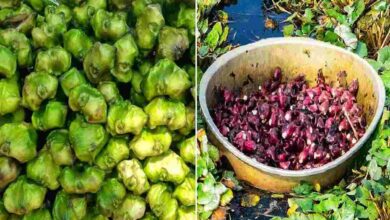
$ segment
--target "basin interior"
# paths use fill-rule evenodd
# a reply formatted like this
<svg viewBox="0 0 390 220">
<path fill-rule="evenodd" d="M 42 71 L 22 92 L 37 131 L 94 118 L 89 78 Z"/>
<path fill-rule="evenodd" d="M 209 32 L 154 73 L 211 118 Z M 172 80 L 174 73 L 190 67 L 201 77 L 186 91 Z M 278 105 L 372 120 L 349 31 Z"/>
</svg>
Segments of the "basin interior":
<svg viewBox="0 0 390 220">
<path fill-rule="evenodd" d="M 321 69 L 325 77 L 326 82 L 337 87 L 338 72 L 342 71 L 346 71 L 347 75 L 346 79 L 348 83 L 357 78 L 359 84 L 359 88 L 357 97 L 357 101 L 363 108 L 367 122 L 367 126 L 370 125 L 377 111 L 379 88 L 372 73 L 372 69 L 360 59 L 356 59 L 352 54 L 330 47 L 325 44 L 297 42 L 277 42 L 270 44 L 266 44 L 258 46 L 248 47 L 244 50 L 239 50 L 235 53 L 217 60 L 221 65 L 213 65 L 219 68 L 210 70 L 215 72 L 208 83 L 206 90 L 206 105 L 211 112 L 216 103 L 216 90 L 217 86 L 223 86 L 230 89 L 243 89 L 244 93 L 257 89 L 266 80 L 271 78 L 272 74 L 276 67 L 281 67 L 283 74 L 283 81 L 288 81 L 300 75 L 305 75 L 306 80 L 310 86 L 315 86 L 318 72 Z"/>
</svg>

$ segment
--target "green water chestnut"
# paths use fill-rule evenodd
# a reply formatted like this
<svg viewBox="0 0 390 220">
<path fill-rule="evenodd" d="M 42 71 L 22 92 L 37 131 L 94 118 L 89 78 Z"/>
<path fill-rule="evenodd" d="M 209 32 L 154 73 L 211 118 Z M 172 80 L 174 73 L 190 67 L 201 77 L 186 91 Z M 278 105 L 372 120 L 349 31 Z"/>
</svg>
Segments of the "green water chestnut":
<svg viewBox="0 0 390 220">
<path fill-rule="evenodd" d="M 104 125 L 98 124 L 92 124 L 85 122 L 79 115 L 76 119 L 71 122 L 69 129 L 69 139 L 74 151 L 76 156 L 79 160 L 84 162 L 93 163 L 96 157 L 106 144 L 108 140 L 108 135 L 106 131 L 103 126 Z"/>
<path fill-rule="evenodd" d="M 37 140 L 38 139 L 37 134 L 34 128 L 30 124 L 24 123 L 9 123 L 1 126 L 0 129 L 0 154 L 10 157 L 14 158 L 20 162 L 24 163 L 31 160 L 36 156 Z"/>
<path fill-rule="evenodd" d="M 120 178 L 128 190 L 132 191 L 135 195 L 140 195 L 149 190 L 150 186 L 146 175 L 144 171 L 140 162 L 136 159 L 133 159 L 129 160 L 125 160 L 119 163 L 117 167 L 117 170 Z"/>
</svg>

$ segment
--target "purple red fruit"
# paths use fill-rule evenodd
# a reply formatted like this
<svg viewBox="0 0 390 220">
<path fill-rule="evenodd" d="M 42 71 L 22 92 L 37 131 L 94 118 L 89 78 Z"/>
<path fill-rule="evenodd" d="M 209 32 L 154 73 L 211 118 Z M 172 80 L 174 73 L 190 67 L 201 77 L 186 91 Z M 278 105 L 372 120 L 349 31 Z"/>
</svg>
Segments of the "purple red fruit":
<svg viewBox="0 0 390 220">
<path fill-rule="evenodd" d="M 213 118 L 221 133 L 242 152 L 262 163 L 284 169 L 296 170 L 313 168 L 321 166 L 339 157 L 355 145 L 365 132 L 366 121 L 362 107 L 357 104 L 356 97 L 359 88 L 358 81 L 354 79 L 347 87 L 332 87 L 325 82 L 325 77 L 319 72 L 316 86 L 309 87 L 304 76 L 300 76 L 286 83 L 282 81 L 282 72 L 280 68 L 276 68 L 271 78 L 260 86 L 258 91 L 243 94 L 239 91 L 222 88 L 218 88 L 219 99 L 213 113 Z"/>
</svg>

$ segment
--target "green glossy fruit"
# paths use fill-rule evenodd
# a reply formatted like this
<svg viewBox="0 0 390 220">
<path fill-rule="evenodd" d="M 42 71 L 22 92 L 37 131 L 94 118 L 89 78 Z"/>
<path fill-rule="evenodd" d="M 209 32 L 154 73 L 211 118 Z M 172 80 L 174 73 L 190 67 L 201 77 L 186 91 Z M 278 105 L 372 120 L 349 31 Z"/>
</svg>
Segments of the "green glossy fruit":
<svg viewBox="0 0 390 220">
<path fill-rule="evenodd" d="M 150 100 L 157 96 L 167 95 L 174 99 L 179 100 L 183 98 L 185 94 L 192 85 L 189 78 L 188 74 L 184 70 L 180 68 L 172 61 L 168 59 L 162 59 L 152 67 L 147 75 L 143 81 L 141 86 L 143 93 L 148 100 Z"/>
<path fill-rule="evenodd" d="M 51 214 L 49 210 L 44 208 L 42 208 L 33 211 L 23 216 L 22 220 L 50 220 L 52 219 Z"/>
<path fill-rule="evenodd" d="M 83 60 L 86 55 L 88 51 L 93 45 L 93 43 L 91 39 L 82 30 L 78 29 L 72 29 L 70 30 L 64 34 L 64 48 L 72 54 L 75 58 L 79 60 Z"/>
<path fill-rule="evenodd" d="M 110 72 L 114 68 L 115 62 L 115 47 L 108 44 L 102 44 L 97 41 L 89 51 L 85 57 L 83 64 L 83 67 L 87 77 L 91 83 L 95 83 L 96 84 L 102 81 L 109 81 L 111 77 Z"/>
<path fill-rule="evenodd" d="M 190 39 L 194 39 L 195 33 L 195 21 L 194 23 L 195 15 L 195 11 L 193 7 L 195 4 L 188 6 L 188 4 L 180 3 L 180 8 L 178 12 L 173 14 L 174 15 L 170 17 L 174 19 L 169 21 L 169 22 L 176 27 L 181 28 L 186 28 L 188 31 L 190 35 Z"/>
<path fill-rule="evenodd" d="M 49 151 L 45 149 L 42 149 L 38 155 L 39 156 L 28 162 L 27 167 L 27 177 L 48 188 L 51 190 L 56 190 L 59 186 L 58 178 L 60 174 L 60 166 L 55 163 L 53 158 Z"/>
<path fill-rule="evenodd" d="M 103 126 L 99 124 L 92 124 L 85 122 L 79 115 L 76 119 L 71 122 L 69 129 L 69 139 L 75 152 L 76 157 L 81 161 L 90 163 L 90 165 L 94 161 L 96 157 L 106 144 L 108 140 L 108 135 Z"/>
<path fill-rule="evenodd" d="M 124 0 L 110 0 L 110 3 L 112 7 L 118 10 L 123 10 L 132 8 L 131 7 L 131 5 L 132 1 Z"/>
<path fill-rule="evenodd" d="M 146 212 L 143 218 L 140 219 L 142 220 L 158 220 L 158 218 L 151 212 Z"/>
<path fill-rule="evenodd" d="M 187 207 L 185 206 L 180 206 L 177 212 L 177 220 L 197 220 L 198 218 L 196 213 L 195 208 L 194 206 Z"/>
<path fill-rule="evenodd" d="M 60 102 L 56 101 L 49 101 L 46 105 L 41 107 L 38 111 L 33 112 L 32 117 L 32 123 L 34 127 L 38 130 L 40 130 L 44 131 L 56 128 L 61 128 L 65 126 L 66 119 L 67 113 L 68 111 L 67 106 Z"/>
<path fill-rule="evenodd" d="M 44 51 L 42 51 L 38 52 L 36 59 L 35 66 L 35 70 L 38 72 L 45 72 L 58 76 L 67 71 L 71 66 L 71 54 L 69 54 L 66 50 L 61 47 L 54 47 Z"/>
<path fill-rule="evenodd" d="M 159 156 L 151 157 L 146 159 L 144 167 L 144 170 L 149 180 L 155 183 L 160 181 L 164 181 L 171 182 L 175 184 L 179 184 L 182 183 L 189 172 L 190 171 L 188 167 L 185 163 L 182 158 L 172 151 L 168 150 L 167 152 Z"/>
<path fill-rule="evenodd" d="M 195 110 L 194 106 L 186 106 L 186 122 L 185 126 L 181 128 L 178 130 L 180 134 L 184 135 L 188 135 L 192 133 L 194 133 L 195 123 Z"/>
<path fill-rule="evenodd" d="M 196 162 L 195 161 L 197 148 L 195 144 L 196 142 L 195 136 L 194 136 L 180 142 L 178 146 L 180 154 L 180 157 L 187 163 L 189 163 L 195 165 Z"/>
<path fill-rule="evenodd" d="M 172 193 L 170 186 L 164 183 L 158 183 L 154 185 L 153 184 L 147 195 L 146 199 L 150 207 L 153 212 L 159 219 L 164 220 L 176 220 L 177 216 L 178 204 L 177 200 L 173 198 Z"/>
<path fill-rule="evenodd" d="M 98 88 L 99 92 L 103 95 L 106 101 L 109 105 L 112 105 L 117 102 L 117 101 L 122 100 L 119 90 L 115 82 L 109 81 L 106 81 L 99 83 Z"/>
<path fill-rule="evenodd" d="M 70 143 L 68 130 L 62 129 L 57 129 L 59 130 L 54 130 L 50 132 L 46 138 L 46 146 L 51 154 L 54 161 L 57 165 L 71 165 L 74 163 L 75 157 Z"/>
<path fill-rule="evenodd" d="M 37 27 L 33 28 L 31 32 L 32 39 L 32 43 L 35 48 L 47 48 L 45 49 L 51 48 L 57 46 L 61 44 L 61 39 L 62 35 L 66 32 L 67 28 L 65 15 L 63 14 L 50 13 L 44 17 L 40 17 L 45 21 L 39 22 Z"/>
<path fill-rule="evenodd" d="M 130 101 L 136 105 L 142 107 L 143 107 L 148 104 L 147 100 L 146 99 L 142 93 L 139 93 L 135 91 L 133 87 L 130 90 Z"/>
<path fill-rule="evenodd" d="M 68 194 L 62 190 L 56 194 L 56 197 L 54 203 L 52 212 L 53 220 L 78 220 L 83 219 L 86 214 L 87 210 L 87 200 L 85 196 L 86 195 L 72 195 Z"/>
<path fill-rule="evenodd" d="M 126 13 L 110 12 L 106 11 L 102 9 L 99 9 L 93 16 L 91 21 L 91 25 L 94 31 L 96 39 L 97 38 L 103 40 L 111 40 L 113 41 L 117 40 L 121 37 L 128 31 L 128 27 L 126 23 Z"/>
<path fill-rule="evenodd" d="M 102 9 L 106 9 L 107 7 L 107 0 L 86 0 L 86 2 L 80 6 L 76 7 L 73 8 L 73 20 L 76 27 L 80 27 L 84 29 L 89 28 L 91 17 L 95 14 L 97 10 Z"/>
<path fill-rule="evenodd" d="M 151 130 L 146 128 L 138 135 L 134 137 L 130 143 L 130 148 L 136 157 L 142 160 L 147 157 L 160 155 L 165 152 L 169 149 L 172 142 L 172 136 L 168 129 L 164 127 L 159 127 L 154 130 Z"/>
<path fill-rule="evenodd" d="M 21 2 L 21 0 L 0 0 L 0 9 L 5 8 L 14 8 L 19 6 Z"/>
<path fill-rule="evenodd" d="M 172 101 L 166 99 L 162 97 L 157 97 L 151 101 L 148 105 L 144 107 L 144 110 L 149 117 L 148 124 L 149 128 L 153 129 L 158 126 L 165 125 L 171 130 L 176 130 L 182 128 L 186 125 L 186 110 L 184 105 L 182 102 Z"/>
<path fill-rule="evenodd" d="M 111 217 L 115 211 L 119 209 L 126 195 L 126 190 L 122 183 L 120 182 L 115 178 L 110 178 L 105 181 L 102 186 L 97 195 L 96 203 L 100 211 L 106 216 Z"/>
<path fill-rule="evenodd" d="M 15 160 L 11 158 L 3 156 L 0 156 L 0 189 L 1 189 L 5 188 L 8 184 L 14 181 L 18 176 L 20 172 L 20 168 L 18 162 Z"/>
<path fill-rule="evenodd" d="M 127 34 L 116 42 L 114 45 L 116 49 L 116 56 L 115 69 L 111 72 L 112 74 L 118 81 L 126 83 L 131 81 L 133 74 L 134 71 L 131 69 L 133 65 L 135 60 L 139 53 L 138 48 L 131 34 Z"/>
<path fill-rule="evenodd" d="M 0 61 L 1 59 L 0 66 L 0 76 L 5 76 L 3 77 L 9 78 L 13 77 L 15 75 L 17 66 L 17 58 L 13 52 L 11 50 L 4 46 L 0 45 Z"/>
<path fill-rule="evenodd" d="M 55 97 L 57 90 L 58 85 L 58 81 L 56 77 L 47 73 L 43 72 L 34 72 L 26 76 L 22 92 L 22 105 L 30 110 L 37 111 L 44 100 L 51 99 Z"/>
<path fill-rule="evenodd" d="M 87 213 L 86 216 L 82 219 L 85 220 L 109 220 L 109 218 L 101 213 L 98 209 L 97 207 L 89 207 L 88 211 L 87 209 Z"/>
<path fill-rule="evenodd" d="M 66 96 L 69 96 L 70 91 L 74 88 L 82 84 L 86 84 L 87 82 L 85 75 L 75 68 L 73 67 L 68 71 L 61 75 L 60 79 L 59 77 L 61 87 L 64 92 Z"/>
<path fill-rule="evenodd" d="M 136 159 L 131 159 L 133 160 L 125 160 L 119 163 L 117 167 L 118 175 L 128 190 L 132 191 L 135 195 L 140 195 L 149 190 L 150 186 L 148 180 L 144 171 L 143 171 L 141 163 Z"/>
<path fill-rule="evenodd" d="M 158 41 L 157 56 L 161 58 L 167 58 L 173 60 L 178 60 L 182 58 L 184 54 L 189 48 L 189 43 L 188 34 L 186 29 L 180 29 L 172 27 L 166 26 L 161 29 L 161 30 L 159 34 Z"/>
<path fill-rule="evenodd" d="M 19 123 L 24 121 L 25 119 L 25 113 L 24 108 L 20 107 L 15 111 L 15 112 L 3 115 L 4 116 L 0 116 L 0 126 L 1 126 L 7 123 Z"/>
<path fill-rule="evenodd" d="M 185 178 L 185 180 L 179 185 L 178 185 L 174 191 L 173 195 L 182 205 L 187 206 L 191 206 L 195 205 L 196 193 L 196 182 L 195 177 L 192 173 Z"/>
<path fill-rule="evenodd" d="M 36 156 L 37 140 L 37 132 L 33 129 L 31 125 L 24 123 L 9 123 L 1 126 L 0 129 L 0 154 L 10 157 L 14 158 L 20 162 L 24 163 L 31 160 Z"/>
<path fill-rule="evenodd" d="M 147 6 L 153 3 L 153 0 L 134 0 L 130 3 L 132 4 L 131 6 L 132 14 L 137 17 L 138 17 L 143 13 Z"/>
<path fill-rule="evenodd" d="M 49 16 L 49 14 L 60 14 L 64 16 L 66 24 L 67 23 L 69 23 L 72 19 L 72 10 L 67 5 L 63 4 L 58 4 L 60 5 L 47 5 L 49 6 L 45 7 L 44 12 L 45 17 Z M 67 1 L 65 0 L 60 0 L 63 1 Z M 46 1 L 48 0 L 44 0 Z"/>
<path fill-rule="evenodd" d="M 3 200 L 1 198 L 0 203 L 0 220 L 9 220 L 10 215 L 6 210 L 4 206 Z"/>
<path fill-rule="evenodd" d="M 3 197 L 4 201 L 4 205 L 6 209 L 9 213 L 13 213 L 19 215 L 23 215 L 41 207 L 44 201 L 45 195 L 46 195 L 47 189 L 43 187 L 38 185 L 27 179 L 25 175 L 19 177 L 15 182 L 11 183 L 5 191 Z"/>
<path fill-rule="evenodd" d="M 19 32 L 15 29 L 3 29 L 5 30 L 0 30 L 0 44 L 1 44 L 8 47 L 9 48 L 13 51 L 17 58 L 17 63 L 19 67 L 29 67 L 32 63 L 33 59 L 31 45 L 29 40 L 26 36 L 25 34 Z"/>
<path fill-rule="evenodd" d="M 82 112 L 85 117 L 85 120 L 90 123 L 102 123 L 106 122 L 107 116 L 107 105 L 105 101 L 104 96 L 95 88 L 87 84 L 82 84 L 74 88 L 73 88 L 69 94 L 69 98 L 68 103 L 70 108 L 74 111 L 78 112 L 78 111 Z"/>
<path fill-rule="evenodd" d="M 144 215 L 146 208 L 146 204 L 145 200 L 141 197 L 128 194 L 119 208 L 114 211 L 114 220 L 120 220 L 125 219 L 134 220 L 141 219 Z"/>
<path fill-rule="evenodd" d="M 7 114 L 12 113 L 18 110 L 21 102 L 21 98 L 20 95 L 18 82 L 14 79 L 0 79 L 0 116 Z"/>
<path fill-rule="evenodd" d="M 25 34 L 29 34 L 31 29 L 35 27 L 36 23 L 36 12 L 30 8 L 30 7 L 25 4 L 21 4 L 19 8 L 13 9 L 8 8 L 0 10 L 0 19 L 1 27 L 4 28 L 14 28 L 18 31 Z"/>
<path fill-rule="evenodd" d="M 156 4 L 151 4 L 146 7 L 137 19 L 135 31 L 136 33 L 137 44 L 141 50 L 147 53 L 152 50 L 155 45 L 158 35 L 161 29 L 165 25 L 165 21 L 161 9 L 160 5 Z"/>
<path fill-rule="evenodd" d="M 142 130 L 147 121 L 147 116 L 145 112 L 140 107 L 133 105 L 128 101 L 119 101 L 114 104 L 110 106 L 107 119 L 107 130 L 113 135 L 117 135 L 130 133 L 138 135 Z"/>
<path fill-rule="evenodd" d="M 131 82 L 132 89 L 133 89 L 138 93 L 142 93 L 141 84 L 144 78 L 144 74 L 143 76 L 140 72 L 136 71 L 138 72 L 134 72 Z M 149 71 L 146 73 L 147 74 Z"/>
<path fill-rule="evenodd" d="M 104 171 L 101 170 L 95 167 L 83 164 L 78 164 L 72 167 L 64 167 L 62 170 L 58 180 L 59 180 L 61 186 L 66 193 L 78 194 L 93 193 L 98 192 L 100 188 L 103 183 L 105 175 Z"/>
<path fill-rule="evenodd" d="M 130 153 L 129 150 L 128 145 L 128 141 L 124 138 L 111 138 L 103 149 L 98 155 L 95 160 L 95 163 L 100 169 L 105 170 L 110 170 L 112 169 L 121 161 L 128 158 Z"/>
<path fill-rule="evenodd" d="M 39 11 L 43 10 L 45 7 L 51 4 L 55 4 L 54 3 L 53 1 L 39 0 L 27 0 L 26 1 L 26 2 L 30 3 L 28 4 L 32 6 L 34 10 Z"/>
</svg>

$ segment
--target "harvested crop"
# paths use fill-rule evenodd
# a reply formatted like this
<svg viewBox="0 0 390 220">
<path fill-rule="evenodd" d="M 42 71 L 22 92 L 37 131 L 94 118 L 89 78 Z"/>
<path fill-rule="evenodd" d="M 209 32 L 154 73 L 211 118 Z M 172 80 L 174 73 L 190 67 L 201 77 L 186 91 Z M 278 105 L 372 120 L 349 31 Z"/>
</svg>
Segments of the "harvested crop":
<svg viewBox="0 0 390 220">
<path fill-rule="evenodd" d="M 241 151 L 260 162 L 271 166 L 293 170 L 307 169 L 321 166 L 333 160 L 346 153 L 365 134 L 366 120 L 362 108 L 355 99 L 358 92 L 358 81 L 354 80 L 348 85 L 343 86 L 341 82 L 345 81 L 346 72 L 339 73 L 339 87 L 333 87 L 326 83 L 323 74 L 319 71 L 316 86 L 310 88 L 303 74 L 288 82 L 282 82 L 282 72 L 280 68 L 276 68 L 271 79 L 263 83 L 258 90 L 245 94 L 240 91 L 234 91 L 224 88 L 218 88 L 219 100 L 213 111 L 213 116 L 217 126 L 222 134 Z"/>
<path fill-rule="evenodd" d="M 190 48 L 194 48 L 194 37 L 195 27 L 184 23 L 183 16 L 194 24 L 195 3 L 177 1 L 131 0 L 0 0 L 0 207 L 0 219 L 81 220 L 109 220 L 164 219 L 168 220 L 185 219 L 195 220 L 195 145 L 191 145 L 188 140 L 194 135 L 195 103 L 193 94 L 195 82 L 193 75 L 194 63 Z M 159 185 L 167 188 L 158 190 Z"/>
</svg>

